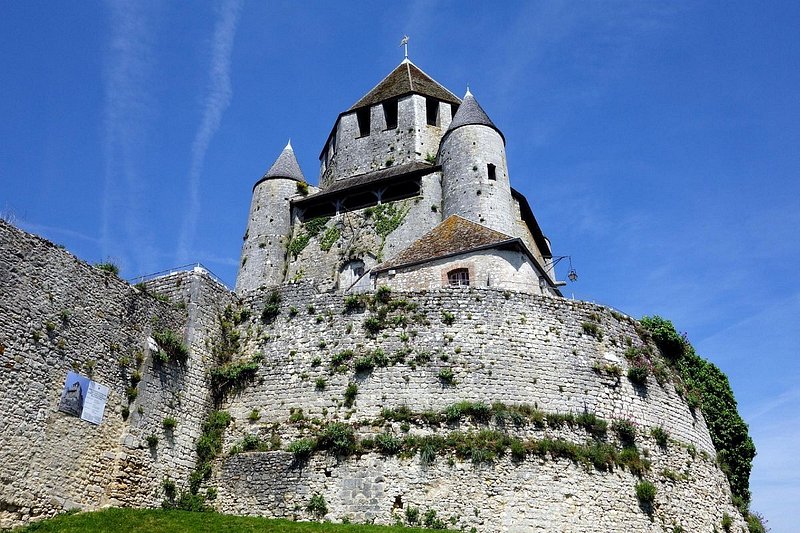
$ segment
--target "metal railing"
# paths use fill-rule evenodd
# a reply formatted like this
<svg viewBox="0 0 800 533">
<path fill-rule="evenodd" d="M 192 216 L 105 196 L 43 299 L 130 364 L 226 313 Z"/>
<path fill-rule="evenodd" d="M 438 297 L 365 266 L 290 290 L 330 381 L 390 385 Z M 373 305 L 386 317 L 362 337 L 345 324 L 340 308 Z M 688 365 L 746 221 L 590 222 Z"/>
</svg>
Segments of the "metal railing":
<svg viewBox="0 0 800 533">
<path fill-rule="evenodd" d="M 127 280 L 130 284 L 134 285 L 172 274 L 181 272 L 185 272 L 193 270 L 197 268 L 201 269 L 204 273 L 230 291 L 230 289 L 227 284 L 217 275 L 201 263 L 197 262 L 179 266 L 153 273 L 138 276 Z"/>
</svg>

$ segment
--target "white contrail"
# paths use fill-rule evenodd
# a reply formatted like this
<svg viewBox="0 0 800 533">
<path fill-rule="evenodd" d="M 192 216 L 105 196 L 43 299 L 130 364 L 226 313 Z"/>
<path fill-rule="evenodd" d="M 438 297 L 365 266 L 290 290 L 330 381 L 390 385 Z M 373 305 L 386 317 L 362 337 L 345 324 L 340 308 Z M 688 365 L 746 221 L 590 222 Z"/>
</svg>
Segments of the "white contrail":
<svg viewBox="0 0 800 533">
<path fill-rule="evenodd" d="M 154 15 L 152 5 L 144 2 L 128 2 L 112 0 L 108 2 L 111 29 L 104 75 L 104 116 L 105 168 L 100 246 L 103 258 L 121 251 L 120 244 L 124 241 L 128 252 L 137 257 L 149 257 L 152 250 L 152 242 L 141 219 L 141 208 L 145 192 L 145 185 L 139 174 L 136 162 L 146 140 L 152 100 L 148 83 L 153 65 L 153 31 L 150 19 Z M 121 220 L 126 236 L 114 235 L 117 225 Z"/>
<path fill-rule="evenodd" d="M 204 166 L 207 150 L 211 140 L 218 128 L 223 114 L 229 105 L 232 95 L 230 76 L 230 64 L 234 38 L 242 4 L 241 0 L 224 0 L 215 28 L 212 48 L 209 92 L 205 100 L 202 121 L 192 144 L 191 163 L 188 182 L 189 190 L 189 201 L 188 210 L 184 218 L 177 248 L 176 262 L 181 263 L 190 260 L 189 253 L 200 208 L 199 181 Z"/>
</svg>

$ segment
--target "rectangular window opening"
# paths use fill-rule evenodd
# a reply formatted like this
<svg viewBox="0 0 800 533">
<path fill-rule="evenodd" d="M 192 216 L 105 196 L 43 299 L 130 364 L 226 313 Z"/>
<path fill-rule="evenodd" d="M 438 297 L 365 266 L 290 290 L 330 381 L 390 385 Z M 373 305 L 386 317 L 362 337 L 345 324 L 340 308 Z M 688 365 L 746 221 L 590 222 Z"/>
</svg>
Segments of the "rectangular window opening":
<svg viewBox="0 0 800 533">
<path fill-rule="evenodd" d="M 427 124 L 435 126 L 438 124 L 439 106 L 439 101 L 434 98 L 426 97 L 426 112 Z"/>
<path fill-rule="evenodd" d="M 468 269 L 464 268 L 456 269 L 451 271 L 447 273 L 448 278 L 448 282 L 450 286 L 469 286 L 469 274 Z"/>
<path fill-rule="evenodd" d="M 356 113 L 359 130 L 359 136 L 362 137 L 370 135 L 370 107 L 365 108 L 359 109 Z"/>
<path fill-rule="evenodd" d="M 396 129 L 398 125 L 398 99 L 392 99 L 382 104 L 386 123 L 386 129 Z"/>
<path fill-rule="evenodd" d="M 496 176 L 496 169 L 495 165 L 490 163 L 491 164 L 487 164 L 488 175 L 488 179 L 494 181 L 496 181 L 497 177 Z"/>
</svg>

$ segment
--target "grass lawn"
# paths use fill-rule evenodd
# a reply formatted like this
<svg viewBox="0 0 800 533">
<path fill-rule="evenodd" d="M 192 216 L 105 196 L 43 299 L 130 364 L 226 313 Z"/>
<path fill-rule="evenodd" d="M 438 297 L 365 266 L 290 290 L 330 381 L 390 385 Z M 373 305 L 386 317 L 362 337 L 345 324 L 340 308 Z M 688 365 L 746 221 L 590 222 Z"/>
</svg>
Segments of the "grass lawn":
<svg viewBox="0 0 800 533">
<path fill-rule="evenodd" d="M 194 533 L 198 532 L 265 533 L 384 533 L 393 531 L 397 532 L 398 528 L 385 526 L 330 524 L 311 522 L 296 522 L 284 520 L 237 516 L 212 513 L 200 513 L 176 510 L 111 508 L 102 511 L 64 515 L 48 520 L 38 522 L 26 527 L 14 530 L 15 533 L 49 532 L 68 533 L 118 533 Z M 418 532 L 431 530 L 403 528 L 404 532 Z"/>
</svg>

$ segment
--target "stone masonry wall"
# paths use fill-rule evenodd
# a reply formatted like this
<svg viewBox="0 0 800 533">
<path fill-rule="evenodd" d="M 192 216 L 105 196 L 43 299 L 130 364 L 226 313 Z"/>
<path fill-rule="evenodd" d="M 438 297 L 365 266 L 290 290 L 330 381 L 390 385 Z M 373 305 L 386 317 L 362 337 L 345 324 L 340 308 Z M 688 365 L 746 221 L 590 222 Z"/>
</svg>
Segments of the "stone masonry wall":
<svg viewBox="0 0 800 533">
<path fill-rule="evenodd" d="M 163 477 L 186 478 L 194 463 L 194 442 L 208 399 L 203 358 L 205 326 L 214 307 L 210 301 L 221 294 L 212 290 L 216 282 L 195 272 L 173 275 L 173 284 L 183 276 L 182 286 L 195 296 L 187 306 L 164 302 L 80 260 L 55 245 L 0 221 L 0 391 L 0 415 L 0 529 L 75 508 L 92 509 L 107 505 L 151 506 L 160 504 Z M 85 375 L 111 388 L 102 422 L 96 426 L 56 410 L 68 370 Z M 152 332 L 166 328 L 189 340 L 192 351 L 186 365 L 155 364 L 148 346 Z M 174 432 L 166 433 L 162 426 L 166 416 L 176 417 L 178 425 Z M 151 450 L 143 440 L 150 434 L 158 435 L 159 444 Z"/>
<path fill-rule="evenodd" d="M 491 287 L 497 289 L 524 292 L 534 294 L 548 294 L 540 285 L 538 273 L 526 255 L 516 250 L 490 250 L 467 253 L 452 257 L 435 260 L 425 264 L 396 270 L 396 274 L 390 277 L 387 271 L 379 273 L 376 282 L 378 286 L 386 285 L 395 290 L 403 291 L 435 290 L 449 285 L 447 274 L 450 270 L 468 268 L 470 285 L 476 287 Z"/>
<path fill-rule="evenodd" d="M 323 168 L 319 180 L 320 186 L 323 190 L 334 182 L 395 165 L 399 165 L 415 161 L 422 161 L 436 156 L 441 138 L 451 120 L 451 105 L 446 103 L 439 102 L 439 125 L 428 125 L 426 118 L 426 99 L 422 96 L 413 94 L 402 97 L 398 100 L 398 123 L 396 128 L 387 129 L 382 104 L 375 105 L 370 108 L 370 134 L 365 136 L 360 135 L 356 112 L 342 115 L 338 121 L 335 139 L 335 152 L 333 156 Z"/>
<path fill-rule="evenodd" d="M 394 522 L 406 505 L 435 510 L 441 518 L 455 517 L 456 526 L 488 531 L 525 531 L 540 528 L 580 531 L 606 530 L 669 531 L 677 523 L 691 531 L 712 531 L 726 513 L 742 522 L 731 502 L 727 481 L 714 462 L 715 452 L 700 411 L 691 411 L 670 380 L 659 385 L 651 374 L 645 387 L 634 386 L 626 377 L 625 349 L 643 345 L 632 319 L 603 307 L 581 302 L 487 289 L 453 289 L 393 294 L 393 298 L 410 302 L 414 311 L 391 311 L 385 319 L 386 327 L 373 336 L 365 332 L 364 324 L 374 311 L 346 312 L 341 294 L 318 293 L 311 282 L 303 282 L 282 288 L 281 312 L 271 325 L 254 322 L 245 325 L 244 355 L 263 354 L 263 365 L 255 381 L 226 405 L 234 420 L 225 442 L 227 451 L 248 434 L 281 439 L 282 447 L 307 433 L 309 425 L 290 423 L 290 414 L 302 411 L 303 419 L 322 424 L 336 420 L 354 424 L 361 436 L 375 436 L 370 424 L 386 408 L 407 407 L 415 412 L 440 411 L 459 401 L 503 402 L 509 405 L 528 404 L 548 413 L 593 413 L 606 421 L 629 420 L 639 429 L 640 445 L 654 464 L 645 476 L 659 487 L 653 516 L 640 509 L 633 490 L 638 478 L 621 468 L 604 473 L 562 460 L 527 458 L 522 465 L 501 457 L 495 464 L 479 466 L 440 458 L 432 465 L 423 465 L 418 458 L 386 458 L 370 452 L 358 458 L 337 460 L 325 454 L 314 455 L 308 465 L 299 467 L 288 454 L 276 451 L 232 455 L 221 462 L 216 480 L 220 493 L 217 506 L 224 512 L 307 518 L 305 507 L 312 493 L 322 494 L 328 503 L 328 518 Z M 353 350 L 356 358 L 380 348 L 395 364 L 363 373 L 333 371 L 330 359 L 345 350 Z M 270 291 L 253 292 L 242 304 L 258 315 Z M 672 439 L 664 450 L 648 437 L 651 428 L 662 427 Z M 353 407 L 347 407 L 343 393 L 350 382 L 359 387 Z M 584 433 L 555 434 L 580 445 L 587 438 Z M 455 384 L 446 384 L 438 376 L 444 367 L 453 371 Z M 618 365 L 622 376 L 613 375 L 602 369 Z M 389 430 L 399 435 L 408 430 L 395 424 Z M 589 334 L 583 324 L 596 324 L 597 331 Z M 410 432 L 440 431 L 444 429 L 416 428 Z M 537 437 L 525 429 L 523 438 Z"/>
<path fill-rule="evenodd" d="M 326 226 L 318 235 L 310 239 L 307 246 L 296 256 L 289 254 L 286 281 L 305 279 L 317 280 L 321 288 L 326 290 L 337 287 L 338 277 L 343 265 L 351 259 L 361 259 L 368 269 L 400 252 L 441 222 L 441 173 L 434 172 L 422 177 L 422 188 L 419 196 L 370 208 L 343 213 L 337 217 L 331 217 Z M 376 212 L 389 205 L 400 213 L 398 226 L 383 239 L 376 227 L 377 219 Z M 335 226 L 339 228 L 337 238 L 328 244 L 329 248 L 325 249 L 324 244 L 329 231 L 334 231 Z M 307 231 L 301 224 L 294 224 L 293 239 Z"/>
</svg>

